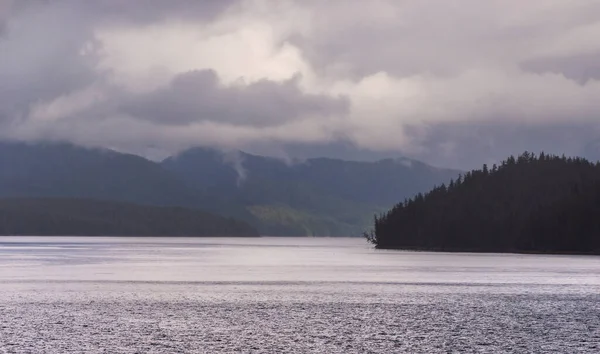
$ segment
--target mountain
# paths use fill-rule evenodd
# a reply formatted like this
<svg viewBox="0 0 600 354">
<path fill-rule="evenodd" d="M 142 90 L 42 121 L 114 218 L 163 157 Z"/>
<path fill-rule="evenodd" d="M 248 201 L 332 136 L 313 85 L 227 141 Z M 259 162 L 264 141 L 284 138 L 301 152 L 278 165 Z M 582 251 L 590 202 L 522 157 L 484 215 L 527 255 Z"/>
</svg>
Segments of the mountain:
<svg viewBox="0 0 600 354">
<path fill-rule="evenodd" d="M 187 187 L 179 180 L 159 165 L 141 157 L 108 150 L 83 148 L 68 144 L 53 143 L 41 144 L 0 143 L 0 197 L 69 197 L 114 200 L 143 204 L 160 205 L 198 206 L 206 202 L 201 194 Z"/>
<path fill-rule="evenodd" d="M 398 200 L 428 189 L 457 175 L 457 171 L 438 169 L 416 161 L 407 159 L 390 159 L 373 162 L 362 162 L 325 158 L 288 162 L 279 159 L 238 152 L 225 154 L 211 149 L 192 149 L 158 163 L 137 156 L 104 149 L 90 149 L 69 144 L 55 143 L 28 144 L 3 142 L 0 146 L 0 198 L 68 198 L 113 201 L 155 206 L 177 206 L 197 209 L 247 222 L 255 227 L 264 235 L 295 236 L 340 236 L 359 235 L 369 226 L 374 214 L 383 212 Z"/>
<path fill-rule="evenodd" d="M 411 159 L 390 159 L 373 162 L 320 158 L 289 162 L 274 158 L 238 152 L 225 154 L 212 149 L 194 148 L 163 161 L 161 165 L 189 185 L 208 195 L 224 197 L 229 200 L 242 205 L 259 221 L 258 227 L 263 234 L 276 235 L 316 235 L 325 236 L 358 235 L 367 227 L 374 214 L 383 211 L 398 200 L 428 189 L 457 175 L 458 171 L 435 168 Z"/>
<path fill-rule="evenodd" d="M 138 156 L 105 149 L 91 149 L 64 143 L 41 143 L 31 144 L 7 142 L 0 142 L 0 198 L 77 198 L 118 201 L 139 204 L 161 206 L 177 206 L 200 209 L 255 223 L 255 219 L 246 209 L 236 204 L 230 203 L 222 198 L 210 197 L 195 189 L 190 187 L 159 164 Z"/>
<path fill-rule="evenodd" d="M 285 144 L 279 148 L 288 156 L 292 156 L 296 158 L 306 159 L 326 157 L 334 159 L 353 161 L 374 162 L 395 157 L 398 157 L 398 152 L 393 150 L 377 151 L 363 149 L 348 141 L 336 141 L 334 142 L 308 144 Z"/>
<path fill-rule="evenodd" d="M 141 204 L 165 206 L 179 206 L 204 209 L 251 220 L 251 215 L 243 208 L 228 202 L 222 198 L 210 197 L 195 189 L 188 186 L 180 179 L 160 165 L 137 155 L 125 154 L 110 150 L 85 148 L 65 143 L 42 143 L 32 144 L 5 142 L 0 142 L 0 198 L 13 197 L 66 197 L 121 201 Z"/>
<path fill-rule="evenodd" d="M 144 206 L 126 203 L 79 199 L 1 199 L 0 204 L 0 235 L 29 235 L 44 236 L 48 235 L 79 236 L 228 236 L 258 236 L 258 232 L 246 223 L 221 217 L 197 210 L 178 207 L 162 207 Z"/>
<path fill-rule="evenodd" d="M 487 167 L 469 172 L 447 185 L 442 185 L 399 204 L 375 220 L 374 230 L 366 237 L 379 248 L 390 249 L 407 249 L 451 251 L 507 252 L 587 253 L 600 254 L 600 165 L 581 158 L 571 158 L 525 153 L 516 158 L 511 156 L 498 167 Z"/>
</svg>

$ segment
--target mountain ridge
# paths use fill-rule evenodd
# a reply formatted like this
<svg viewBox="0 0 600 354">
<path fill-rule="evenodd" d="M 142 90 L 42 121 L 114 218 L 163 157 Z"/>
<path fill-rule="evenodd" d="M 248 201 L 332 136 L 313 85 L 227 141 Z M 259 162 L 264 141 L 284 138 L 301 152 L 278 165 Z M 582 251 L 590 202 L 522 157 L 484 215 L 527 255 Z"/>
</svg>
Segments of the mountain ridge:
<svg viewBox="0 0 600 354">
<path fill-rule="evenodd" d="M 403 198 L 429 188 L 458 174 L 455 170 L 439 169 L 415 160 L 403 158 L 381 160 L 376 162 L 350 161 L 324 157 L 292 161 L 286 161 L 272 157 L 265 157 L 238 151 L 226 153 L 207 148 L 192 148 L 162 161 L 161 165 L 173 172 L 187 183 L 200 189 L 230 196 L 253 210 L 264 210 L 265 206 L 284 205 L 286 210 L 293 210 L 293 215 L 305 214 L 310 218 L 324 221 L 321 215 L 329 216 L 338 221 L 353 219 L 350 223 L 353 227 L 353 234 L 358 235 L 375 213 L 394 203 L 398 197 Z M 343 225 L 333 226 L 328 235 L 342 234 L 341 230 L 347 230 L 348 222 Z"/>
<path fill-rule="evenodd" d="M 86 148 L 66 143 L 46 143 L 32 144 L 0 142 L 0 198 L 18 197 L 25 198 L 80 198 L 127 202 L 144 205 L 163 206 L 178 206 L 197 209 L 247 222 L 256 227 L 263 235 L 282 236 L 341 236 L 360 235 L 375 214 L 383 211 L 399 198 L 409 197 L 455 175 L 458 171 L 435 168 L 421 162 L 402 158 L 381 160 L 377 162 L 349 161 L 330 158 L 319 158 L 289 161 L 242 152 L 226 153 L 213 149 L 193 148 L 157 163 L 136 155 L 98 148 Z"/>
</svg>

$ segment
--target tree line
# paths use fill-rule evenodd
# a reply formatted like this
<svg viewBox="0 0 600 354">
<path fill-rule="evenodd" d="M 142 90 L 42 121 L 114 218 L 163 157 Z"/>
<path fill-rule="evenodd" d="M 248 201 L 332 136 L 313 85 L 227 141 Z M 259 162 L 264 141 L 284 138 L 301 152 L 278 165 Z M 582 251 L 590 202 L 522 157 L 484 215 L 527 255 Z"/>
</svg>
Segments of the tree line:
<svg viewBox="0 0 600 354">
<path fill-rule="evenodd" d="M 26 199 L 22 198 L 0 199 L 0 235 L 71 236 L 259 236 L 258 232 L 245 222 L 210 214 L 199 210 L 176 207 L 145 206 L 119 202 L 84 199 L 59 198 Z"/>
<path fill-rule="evenodd" d="M 395 205 L 391 210 L 375 217 L 373 230 L 365 234 L 366 238 L 378 248 L 387 249 L 494 252 L 600 253 L 600 164 L 579 158 L 525 152 L 517 157 L 511 156 L 498 165 L 486 166 L 468 172 L 449 182 L 436 187 L 426 194 L 418 194 Z"/>
</svg>

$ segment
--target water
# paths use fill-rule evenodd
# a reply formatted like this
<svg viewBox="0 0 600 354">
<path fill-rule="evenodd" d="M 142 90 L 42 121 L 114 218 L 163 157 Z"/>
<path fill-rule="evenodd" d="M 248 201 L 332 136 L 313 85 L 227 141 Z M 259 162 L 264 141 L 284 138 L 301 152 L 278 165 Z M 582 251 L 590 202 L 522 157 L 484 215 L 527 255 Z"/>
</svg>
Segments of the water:
<svg viewBox="0 0 600 354">
<path fill-rule="evenodd" d="M 249 239 L 123 238 L 40 238 L 0 237 L 0 352 L 10 353 L 217 353 L 435 353 L 439 352 L 526 353 L 600 353 L 600 257 L 568 256 L 445 254 L 384 251 L 373 250 L 362 239 L 272 238 Z"/>
</svg>

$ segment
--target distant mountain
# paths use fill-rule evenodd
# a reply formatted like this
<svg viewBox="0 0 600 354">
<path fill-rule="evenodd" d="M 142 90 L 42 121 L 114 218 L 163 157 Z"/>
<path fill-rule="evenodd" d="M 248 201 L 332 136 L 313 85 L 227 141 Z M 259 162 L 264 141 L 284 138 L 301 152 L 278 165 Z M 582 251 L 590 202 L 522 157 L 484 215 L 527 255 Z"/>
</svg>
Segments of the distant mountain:
<svg viewBox="0 0 600 354">
<path fill-rule="evenodd" d="M 0 142 L 0 198 L 80 198 L 117 201 L 159 206 L 178 206 L 201 209 L 253 222 L 254 218 L 244 207 L 228 202 L 222 198 L 208 197 L 198 190 L 188 186 L 180 179 L 159 164 L 135 155 L 126 154 L 104 149 L 90 149 L 64 143 L 45 143 L 33 144 Z"/>
<path fill-rule="evenodd" d="M 449 184 L 440 186 L 423 195 L 419 194 L 406 202 L 400 202 L 389 211 L 376 219 L 373 232 L 367 236 L 378 248 L 450 251 L 503 252 L 600 253 L 600 163 L 591 163 L 584 159 L 525 153 L 518 157 L 510 157 L 499 166 L 487 167 L 469 172 Z"/>
<path fill-rule="evenodd" d="M 246 223 L 218 216 L 197 210 L 178 207 L 155 207 L 116 202 L 76 199 L 0 199 L 0 235 L 29 235 L 44 236 L 48 235 L 81 236 L 242 236 L 258 236 L 258 232 Z"/>
<path fill-rule="evenodd" d="M 352 161 L 374 162 L 386 159 L 400 157 L 398 152 L 393 150 L 381 151 L 375 151 L 361 148 L 350 142 L 346 141 L 338 141 L 334 142 L 309 144 L 286 144 L 281 148 L 287 156 L 291 156 L 302 159 L 319 158 L 325 157 L 333 159 L 338 159 Z"/>
<path fill-rule="evenodd" d="M 398 200 L 415 194 L 447 181 L 458 175 L 458 171 L 435 168 L 411 159 L 390 159 L 373 162 L 362 162 L 325 158 L 311 159 L 289 163 L 279 159 L 238 152 L 226 154 L 210 149 L 194 148 L 163 161 L 161 165 L 186 183 L 209 195 L 221 196 L 245 206 L 250 213 L 260 221 L 259 228 L 264 234 L 279 235 L 355 235 L 360 233 L 372 219 L 373 214 L 384 210 Z"/>
<path fill-rule="evenodd" d="M 102 149 L 90 149 L 61 143 L 29 144 L 0 142 L 0 198 L 70 198 L 115 201 L 156 206 L 177 206 L 198 209 L 248 222 L 265 235 L 296 236 L 337 236 L 360 235 L 369 225 L 375 213 L 383 212 L 398 200 L 428 189 L 457 175 L 457 171 L 434 168 L 417 161 L 399 158 L 370 162 L 361 162 L 322 158 L 287 163 L 279 159 L 238 152 L 225 154 L 215 150 L 195 148 L 157 163 L 138 156 Z"/>
<path fill-rule="evenodd" d="M 83 148 L 68 144 L 38 144 L 0 143 L 0 197 L 74 197 L 124 201 L 143 204 L 164 205 L 197 206 L 207 202 L 201 194 L 188 188 L 178 179 L 159 165 L 138 156 L 120 153 L 108 150 Z"/>
</svg>

